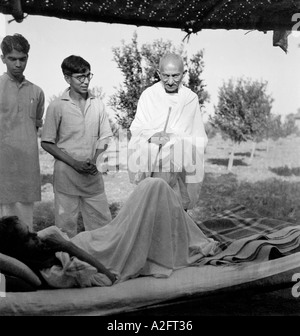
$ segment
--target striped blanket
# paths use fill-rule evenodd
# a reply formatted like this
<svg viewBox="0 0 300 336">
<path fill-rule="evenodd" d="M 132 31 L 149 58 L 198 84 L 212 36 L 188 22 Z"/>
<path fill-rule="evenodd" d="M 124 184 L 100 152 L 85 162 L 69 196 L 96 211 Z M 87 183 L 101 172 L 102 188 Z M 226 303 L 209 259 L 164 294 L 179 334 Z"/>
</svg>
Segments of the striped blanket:
<svg viewBox="0 0 300 336">
<path fill-rule="evenodd" d="M 253 261 L 259 262 L 276 258 L 300 251 L 300 225 L 284 221 L 259 216 L 242 205 L 238 205 L 234 207 L 218 214 L 214 217 L 208 220 L 196 223 L 207 236 L 220 242 L 220 252 L 199 262 L 199 264 L 210 264 L 214 265 L 229 264 Z"/>
</svg>

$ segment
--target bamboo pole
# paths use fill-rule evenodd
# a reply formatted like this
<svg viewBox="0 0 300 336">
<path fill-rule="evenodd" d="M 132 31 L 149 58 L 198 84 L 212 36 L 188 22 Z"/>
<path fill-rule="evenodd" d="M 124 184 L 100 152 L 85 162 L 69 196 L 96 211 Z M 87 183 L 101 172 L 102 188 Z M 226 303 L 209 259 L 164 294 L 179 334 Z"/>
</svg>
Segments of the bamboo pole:
<svg viewBox="0 0 300 336">
<path fill-rule="evenodd" d="M 154 170 L 156 166 L 159 154 L 161 150 L 162 146 L 162 144 L 160 144 L 156 156 L 154 163 L 152 167 L 150 176 L 152 177 L 154 173 Z M 168 113 L 164 127 L 163 132 L 166 132 L 167 127 L 169 119 L 171 113 L 172 107 L 169 107 L 169 109 Z"/>
</svg>

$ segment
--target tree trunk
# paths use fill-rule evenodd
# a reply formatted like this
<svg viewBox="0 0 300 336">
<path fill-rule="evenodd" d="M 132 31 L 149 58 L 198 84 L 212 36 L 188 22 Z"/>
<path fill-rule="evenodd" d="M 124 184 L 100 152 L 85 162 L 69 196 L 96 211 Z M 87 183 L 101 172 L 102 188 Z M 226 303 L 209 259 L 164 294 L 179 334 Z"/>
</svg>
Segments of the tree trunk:
<svg viewBox="0 0 300 336">
<path fill-rule="evenodd" d="M 234 155 L 235 149 L 235 143 L 233 143 L 232 148 L 229 159 L 228 164 L 228 171 L 231 171 L 233 166 Z"/>
<path fill-rule="evenodd" d="M 267 143 L 266 150 L 267 154 L 269 152 L 269 148 L 270 138 L 267 138 Z"/>
<path fill-rule="evenodd" d="M 253 160 L 255 152 L 256 147 L 256 143 L 254 140 L 252 143 L 252 148 L 251 155 L 249 160 L 249 164 L 251 164 Z"/>
</svg>

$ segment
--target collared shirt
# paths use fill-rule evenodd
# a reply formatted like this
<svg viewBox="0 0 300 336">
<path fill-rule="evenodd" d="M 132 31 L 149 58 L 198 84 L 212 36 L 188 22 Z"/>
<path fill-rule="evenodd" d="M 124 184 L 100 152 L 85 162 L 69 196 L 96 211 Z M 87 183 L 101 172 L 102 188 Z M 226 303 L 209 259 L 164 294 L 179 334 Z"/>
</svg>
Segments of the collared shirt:
<svg viewBox="0 0 300 336">
<path fill-rule="evenodd" d="M 37 134 L 36 127 L 42 126 L 42 119 L 44 111 L 44 104 L 45 100 L 43 90 L 24 78 L 21 84 L 17 82 L 6 73 L 0 77 L 0 203 L 5 204 L 17 202 L 32 202 L 41 200 L 40 172 L 38 152 Z"/>
<path fill-rule="evenodd" d="M 83 113 L 80 109 L 70 97 L 68 88 L 62 96 L 51 103 L 48 107 L 41 140 L 47 142 L 54 143 L 64 152 L 76 160 L 83 161 L 88 159 L 92 159 L 97 149 L 103 148 L 104 145 L 112 135 L 112 133 L 104 105 L 101 99 L 90 96 L 87 99 L 84 111 Z M 62 161 L 56 160 L 54 170 L 54 186 L 55 190 L 71 195 L 85 196 L 86 197 L 102 193 L 104 189 L 103 179 L 100 171 L 96 176 L 80 174 Z"/>
</svg>

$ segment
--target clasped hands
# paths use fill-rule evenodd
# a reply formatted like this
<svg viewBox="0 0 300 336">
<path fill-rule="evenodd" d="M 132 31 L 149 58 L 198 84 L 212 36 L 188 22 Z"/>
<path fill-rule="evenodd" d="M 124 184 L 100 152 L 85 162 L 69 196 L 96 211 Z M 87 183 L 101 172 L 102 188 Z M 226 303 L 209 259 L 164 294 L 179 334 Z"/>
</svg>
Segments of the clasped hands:
<svg viewBox="0 0 300 336">
<path fill-rule="evenodd" d="M 74 165 L 74 168 L 78 173 L 83 174 L 89 175 L 94 175 L 98 174 L 98 170 L 96 164 L 93 160 L 88 159 L 85 161 L 76 161 Z"/>
<path fill-rule="evenodd" d="M 157 132 L 153 135 L 150 137 L 148 141 L 155 144 L 159 146 L 159 145 L 164 146 L 170 139 L 170 133 L 166 133 L 165 131 L 160 131 L 162 132 Z"/>
</svg>

